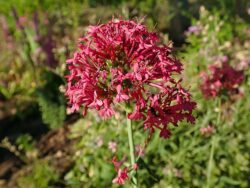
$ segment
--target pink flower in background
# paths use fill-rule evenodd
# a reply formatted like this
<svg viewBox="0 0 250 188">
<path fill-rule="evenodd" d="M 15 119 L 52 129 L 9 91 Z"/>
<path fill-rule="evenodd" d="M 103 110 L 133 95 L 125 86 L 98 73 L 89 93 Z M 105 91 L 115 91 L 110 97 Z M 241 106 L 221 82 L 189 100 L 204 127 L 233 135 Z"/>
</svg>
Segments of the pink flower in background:
<svg viewBox="0 0 250 188">
<path fill-rule="evenodd" d="M 23 27 L 27 21 L 27 17 L 25 16 L 20 16 L 18 20 L 18 24 L 17 22 L 18 27 Z"/>
<path fill-rule="evenodd" d="M 201 32 L 201 28 L 198 26 L 193 25 L 195 26 L 190 26 L 187 31 L 188 34 L 199 34 Z"/>
<path fill-rule="evenodd" d="M 181 87 L 181 80 L 175 79 L 176 75 L 181 74 L 182 68 L 182 63 L 172 55 L 170 47 L 165 45 L 158 46 L 159 39 L 156 33 L 147 31 L 145 26 L 134 21 L 116 20 L 115 19 L 105 24 L 89 27 L 87 35 L 79 39 L 78 50 L 74 53 L 74 57 L 66 61 L 70 73 L 67 76 L 67 88 L 66 95 L 69 99 L 69 104 L 72 112 L 82 109 L 84 116 L 89 109 L 94 109 L 98 111 L 100 116 L 104 118 L 108 118 L 114 115 L 117 103 L 127 103 L 133 110 L 128 114 L 128 118 L 135 120 L 143 120 L 146 129 L 151 133 L 156 129 L 160 129 L 160 136 L 167 139 L 171 134 L 167 127 L 170 123 L 176 126 L 180 121 L 185 120 L 194 124 L 194 118 L 191 113 L 195 107 L 196 103 L 191 101 L 190 93 Z"/>
<path fill-rule="evenodd" d="M 222 63 L 225 63 L 229 61 L 229 57 L 226 55 L 221 55 L 223 56 L 218 56 L 214 59 Z"/>
<path fill-rule="evenodd" d="M 200 127 L 200 131 L 201 135 L 211 135 L 214 131 L 214 127 L 209 125 L 209 126 L 201 128 Z"/>
<path fill-rule="evenodd" d="M 111 141 L 108 143 L 108 147 L 114 154 L 116 151 L 117 147 L 117 143 L 113 141 Z"/>
<path fill-rule="evenodd" d="M 203 95 L 207 98 L 211 97 L 215 97 L 224 92 L 228 94 L 233 93 L 237 90 L 238 86 L 243 82 L 244 76 L 243 72 L 239 71 L 238 71 L 226 63 L 222 63 L 222 65 L 213 64 L 209 66 L 210 73 L 201 72 L 201 77 L 203 80 L 202 85 L 201 83 L 201 88 Z"/>
<path fill-rule="evenodd" d="M 250 62 L 249 60 L 242 60 L 236 65 L 236 69 L 240 71 L 247 70 L 249 68 Z"/>
</svg>

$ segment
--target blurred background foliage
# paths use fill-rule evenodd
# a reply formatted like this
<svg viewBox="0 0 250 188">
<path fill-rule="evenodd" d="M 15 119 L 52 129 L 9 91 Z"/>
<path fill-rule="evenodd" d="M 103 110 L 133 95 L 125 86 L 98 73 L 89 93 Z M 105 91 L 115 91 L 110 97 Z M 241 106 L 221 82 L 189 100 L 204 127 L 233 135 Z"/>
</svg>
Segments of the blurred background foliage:
<svg viewBox="0 0 250 188">
<path fill-rule="evenodd" d="M 83 119 L 77 114 L 68 114 L 64 95 L 64 76 L 67 72 L 65 62 L 72 54 L 78 38 L 84 35 L 86 26 L 101 23 L 105 23 L 113 17 L 142 20 L 151 31 L 157 31 L 165 42 L 173 41 L 176 54 L 184 64 L 184 81 L 191 92 L 198 105 L 196 112 L 197 121 L 195 125 L 188 125 L 184 123 L 177 128 L 173 130 L 173 136 L 167 140 L 162 140 L 156 135 L 147 146 L 144 157 L 140 158 L 139 183 L 143 187 L 250 187 L 249 179 L 250 175 L 249 167 L 250 133 L 248 124 L 250 120 L 250 76 L 250 2 L 246 0 L 139 0 L 9 0 L 0 2 L 0 40 L 0 137 L 1 141 L 0 150 L 0 187 L 86 187 L 118 187 L 111 182 L 115 175 L 111 160 L 114 153 L 121 159 L 128 157 L 122 155 L 128 152 L 127 139 L 124 127 L 124 113 L 108 121 L 101 121 L 97 115 L 93 112 Z M 217 61 L 221 56 L 227 56 L 231 65 L 243 71 L 245 75 L 244 83 L 238 89 L 242 92 L 233 96 L 222 96 L 214 100 L 208 100 L 203 97 L 200 90 L 200 71 L 207 71 L 207 66 Z M 136 136 L 135 143 L 142 145 L 147 136 L 139 122 L 135 122 Z M 208 135 L 202 135 L 200 129 L 210 125 L 214 127 L 213 133 Z M 109 147 L 110 142 L 115 142 L 117 150 L 113 153 Z"/>
</svg>

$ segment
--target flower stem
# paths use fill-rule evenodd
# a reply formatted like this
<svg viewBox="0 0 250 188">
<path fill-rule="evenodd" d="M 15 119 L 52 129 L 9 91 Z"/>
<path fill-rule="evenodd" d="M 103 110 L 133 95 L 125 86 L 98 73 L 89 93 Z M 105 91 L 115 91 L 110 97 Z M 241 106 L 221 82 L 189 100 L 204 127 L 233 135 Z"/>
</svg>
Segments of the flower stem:
<svg viewBox="0 0 250 188">
<path fill-rule="evenodd" d="M 210 183 L 212 169 L 213 167 L 214 149 L 215 151 L 215 139 L 216 138 L 212 137 L 212 142 L 211 146 L 210 155 L 208 163 L 207 172 L 207 183 L 206 188 L 210 188 L 210 185 L 211 181 Z"/>
<path fill-rule="evenodd" d="M 207 181 L 206 188 L 210 188 L 211 180 L 211 175 L 213 167 L 214 164 L 213 164 L 215 148 L 217 142 L 217 138 L 216 135 L 212 135 L 211 144 L 210 156 L 209 158 L 207 170 Z M 218 110 L 218 114 L 217 118 L 216 125 L 217 126 L 219 127 L 221 122 L 221 99 L 219 98 L 217 102 L 218 108 L 217 106 Z"/>
<path fill-rule="evenodd" d="M 134 166 L 135 162 L 135 157 L 134 146 L 133 137 L 132 124 L 131 120 L 127 118 L 127 127 L 128 137 L 129 143 L 130 155 L 132 168 Z M 135 170 L 135 174 L 132 174 L 132 180 L 134 184 L 134 188 L 137 188 L 137 174 Z"/>
</svg>

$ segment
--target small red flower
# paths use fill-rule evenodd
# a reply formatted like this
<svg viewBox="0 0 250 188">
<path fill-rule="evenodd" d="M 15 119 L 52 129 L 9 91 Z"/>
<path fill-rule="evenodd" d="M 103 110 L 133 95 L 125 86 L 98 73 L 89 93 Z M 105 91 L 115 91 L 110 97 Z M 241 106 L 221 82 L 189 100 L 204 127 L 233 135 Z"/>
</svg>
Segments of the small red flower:
<svg viewBox="0 0 250 188">
<path fill-rule="evenodd" d="M 124 185 L 126 180 L 128 179 L 128 169 L 126 168 L 122 169 L 124 170 L 119 169 L 118 172 L 117 176 L 114 178 L 112 182 L 115 183 L 119 184 L 120 185 Z"/>
</svg>

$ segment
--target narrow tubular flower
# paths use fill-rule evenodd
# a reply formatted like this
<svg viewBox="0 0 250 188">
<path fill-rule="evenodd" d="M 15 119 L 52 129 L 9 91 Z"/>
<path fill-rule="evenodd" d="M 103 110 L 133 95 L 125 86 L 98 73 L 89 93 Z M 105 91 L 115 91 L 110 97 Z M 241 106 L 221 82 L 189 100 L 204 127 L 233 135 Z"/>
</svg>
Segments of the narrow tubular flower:
<svg viewBox="0 0 250 188">
<path fill-rule="evenodd" d="M 153 133 L 156 128 L 160 130 L 160 137 L 167 138 L 171 135 L 167 127 L 170 124 L 177 125 L 179 121 L 186 119 L 189 122 L 194 123 L 194 118 L 191 113 L 195 107 L 196 103 L 191 101 L 189 92 L 184 89 L 181 85 L 181 80 L 174 79 L 175 75 L 180 75 L 183 68 L 179 60 L 174 57 L 171 53 L 171 47 L 164 45 L 158 45 L 159 39 L 156 33 L 147 31 L 145 26 L 134 21 L 118 20 L 115 19 L 105 24 L 89 27 L 85 37 L 79 39 L 78 49 L 74 54 L 72 59 L 67 60 L 67 66 L 70 72 L 67 76 L 67 88 L 66 95 L 69 99 L 69 103 L 72 112 L 77 111 L 82 107 L 84 116 L 89 109 L 94 109 L 98 111 L 100 116 L 104 118 L 108 118 L 114 115 L 117 103 L 127 103 L 133 108 L 132 112 L 128 114 L 128 118 L 135 120 L 143 120 L 146 129 Z"/>
<path fill-rule="evenodd" d="M 202 72 L 201 75 L 203 81 L 201 85 L 201 90 L 203 94 L 206 98 L 213 98 L 223 93 L 226 94 L 231 94 L 236 92 L 238 88 L 239 85 L 243 82 L 244 76 L 243 72 L 242 71 L 238 71 L 228 64 L 228 63 L 224 62 L 221 65 L 215 64 L 210 65 L 209 68 L 210 73 Z"/>
</svg>

